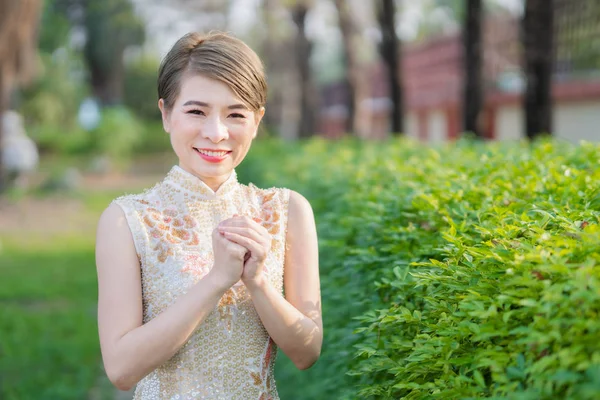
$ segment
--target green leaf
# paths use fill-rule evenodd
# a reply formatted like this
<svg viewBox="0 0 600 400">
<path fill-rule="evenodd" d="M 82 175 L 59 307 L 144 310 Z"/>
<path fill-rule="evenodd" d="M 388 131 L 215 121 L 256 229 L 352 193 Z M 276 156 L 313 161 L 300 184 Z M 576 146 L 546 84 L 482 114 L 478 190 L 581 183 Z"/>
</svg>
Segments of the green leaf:
<svg viewBox="0 0 600 400">
<path fill-rule="evenodd" d="M 486 387 L 484 379 L 481 373 L 477 370 L 475 370 L 473 374 L 473 377 L 474 379 L 480 387 L 484 388 Z"/>
</svg>

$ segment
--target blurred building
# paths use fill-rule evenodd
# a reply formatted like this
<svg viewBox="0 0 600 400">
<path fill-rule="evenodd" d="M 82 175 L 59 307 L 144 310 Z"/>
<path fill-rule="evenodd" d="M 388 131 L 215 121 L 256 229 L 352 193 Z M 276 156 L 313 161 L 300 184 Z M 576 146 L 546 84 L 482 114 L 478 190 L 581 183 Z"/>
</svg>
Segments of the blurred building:
<svg viewBox="0 0 600 400">
<path fill-rule="evenodd" d="M 600 141 L 600 7 L 591 2 L 586 6 L 571 0 L 556 0 L 555 33 L 555 69 L 553 89 L 554 106 L 554 133 L 556 137 L 576 142 L 582 139 Z M 459 137 L 461 129 L 461 110 L 463 83 L 463 48 L 460 33 L 417 44 L 405 44 L 403 51 L 403 77 L 405 109 L 405 130 L 407 135 L 428 142 L 441 142 Z M 504 140 L 525 138 L 521 95 L 525 85 L 521 67 L 520 21 L 512 16 L 487 16 L 484 26 L 484 72 L 485 102 L 480 118 L 480 129 L 486 138 Z M 363 113 L 370 137 L 385 137 L 389 130 L 389 117 L 390 103 L 387 96 L 387 86 L 384 65 L 372 65 L 368 72 L 371 84 L 370 97 L 362 102 Z M 322 88 L 322 113 L 319 126 L 321 133 L 332 138 L 344 132 L 346 114 L 343 105 L 344 88 L 341 83 Z"/>
</svg>

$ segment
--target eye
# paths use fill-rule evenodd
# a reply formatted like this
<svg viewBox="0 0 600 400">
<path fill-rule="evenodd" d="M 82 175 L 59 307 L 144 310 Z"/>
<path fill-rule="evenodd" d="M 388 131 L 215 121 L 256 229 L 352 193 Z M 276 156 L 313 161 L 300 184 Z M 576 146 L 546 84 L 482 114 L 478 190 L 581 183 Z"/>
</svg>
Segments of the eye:
<svg viewBox="0 0 600 400">
<path fill-rule="evenodd" d="M 245 115 L 238 113 L 233 113 L 229 115 L 231 116 L 229 117 L 238 118 L 246 118 Z"/>
<path fill-rule="evenodd" d="M 201 110 L 197 109 L 193 109 L 186 112 L 189 114 L 198 115 L 205 115 L 205 113 Z"/>
</svg>

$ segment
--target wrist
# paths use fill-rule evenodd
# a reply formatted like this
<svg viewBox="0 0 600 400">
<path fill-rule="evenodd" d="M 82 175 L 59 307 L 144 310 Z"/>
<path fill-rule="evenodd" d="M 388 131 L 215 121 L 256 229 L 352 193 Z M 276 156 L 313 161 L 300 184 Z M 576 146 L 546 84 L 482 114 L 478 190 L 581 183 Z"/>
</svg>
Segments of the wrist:
<svg viewBox="0 0 600 400">
<path fill-rule="evenodd" d="M 215 273 L 212 273 L 212 269 L 204 278 L 208 281 L 209 285 L 217 291 L 217 294 L 221 295 L 227 291 L 233 284 L 227 280 Z"/>
<path fill-rule="evenodd" d="M 268 284 L 266 277 L 262 274 L 250 279 L 246 280 L 242 280 L 247 289 L 249 290 L 250 294 L 257 291 L 264 291 L 265 288 Z"/>
</svg>

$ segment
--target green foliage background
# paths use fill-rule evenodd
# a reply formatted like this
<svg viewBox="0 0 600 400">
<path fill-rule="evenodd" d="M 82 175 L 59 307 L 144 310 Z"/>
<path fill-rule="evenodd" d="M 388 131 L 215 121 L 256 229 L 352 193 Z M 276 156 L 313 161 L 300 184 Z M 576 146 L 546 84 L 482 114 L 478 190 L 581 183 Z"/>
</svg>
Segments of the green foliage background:
<svg viewBox="0 0 600 400">
<path fill-rule="evenodd" d="M 596 399 L 600 393 L 600 275 L 598 268 L 600 241 L 600 173 L 597 168 L 600 146 L 596 144 L 573 145 L 549 141 L 533 143 L 475 143 L 464 141 L 434 149 L 407 140 L 367 143 L 352 140 L 335 142 L 317 139 L 302 143 L 286 143 L 271 139 L 257 141 L 237 171 L 241 181 L 263 186 L 283 186 L 299 191 L 311 201 L 318 226 L 325 337 L 321 359 L 308 371 L 299 371 L 280 353 L 276 372 L 281 399 Z M 0 313 L 0 397 L 9 399 L 36 398 L 81 399 L 95 391 L 109 397 L 111 389 L 102 376 L 95 318 L 95 278 L 92 231 L 79 236 L 37 239 L 15 235 L 1 236 L 0 269 L 4 282 L 0 294 L 4 312 Z M 85 218 L 95 221 L 100 211 L 119 193 L 81 193 Z"/>
<path fill-rule="evenodd" d="M 584 144 L 580 147 L 558 142 L 540 142 L 533 144 L 481 144 L 462 141 L 455 146 L 429 148 L 407 141 L 375 143 L 312 141 L 304 145 L 269 142 L 255 147 L 239 170 L 240 177 L 263 186 L 286 186 L 300 191 L 312 202 L 319 230 L 325 339 L 321 360 L 308 372 L 296 372 L 283 356 L 278 369 L 278 387 L 283 399 L 375 398 L 382 399 L 450 399 L 483 398 L 512 399 L 596 399 L 600 394 L 600 273 L 597 265 L 600 260 L 600 174 L 597 167 L 600 145 Z"/>
</svg>

